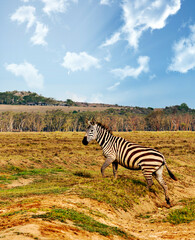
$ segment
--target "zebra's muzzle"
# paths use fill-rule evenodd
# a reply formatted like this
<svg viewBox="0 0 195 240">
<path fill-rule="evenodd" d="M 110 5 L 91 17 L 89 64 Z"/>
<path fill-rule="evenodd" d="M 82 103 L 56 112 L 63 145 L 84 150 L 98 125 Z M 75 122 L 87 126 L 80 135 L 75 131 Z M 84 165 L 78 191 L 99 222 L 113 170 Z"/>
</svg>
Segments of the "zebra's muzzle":
<svg viewBox="0 0 195 240">
<path fill-rule="evenodd" d="M 85 136 L 82 141 L 82 142 L 84 145 L 88 145 L 87 137 Z"/>
</svg>

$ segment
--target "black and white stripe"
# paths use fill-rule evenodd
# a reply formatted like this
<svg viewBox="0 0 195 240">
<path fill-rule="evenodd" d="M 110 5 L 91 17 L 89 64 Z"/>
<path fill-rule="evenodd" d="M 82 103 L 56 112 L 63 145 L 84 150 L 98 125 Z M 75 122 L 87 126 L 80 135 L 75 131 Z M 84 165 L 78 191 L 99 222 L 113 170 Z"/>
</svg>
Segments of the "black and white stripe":
<svg viewBox="0 0 195 240">
<path fill-rule="evenodd" d="M 163 188 L 165 192 L 165 197 L 168 204 L 170 203 L 169 200 L 166 183 L 164 181 L 162 176 L 163 166 L 165 165 L 167 169 L 170 176 L 175 180 L 177 179 L 168 168 L 164 156 L 160 152 L 154 149 L 141 146 L 135 143 L 131 143 L 123 138 L 112 135 L 111 131 L 109 131 L 106 127 L 99 123 L 90 123 L 90 124 L 87 130 L 87 133 L 83 140 L 83 144 L 87 145 L 89 141 L 96 139 L 100 146 L 102 147 L 106 160 L 101 169 L 102 174 L 104 177 L 104 169 L 112 163 L 113 167 L 113 173 L 116 178 L 117 176 L 117 172 L 118 164 L 128 169 L 135 170 L 142 170 L 144 176 L 146 180 L 149 188 L 153 185 L 152 176 L 155 176 L 158 181 Z"/>
</svg>

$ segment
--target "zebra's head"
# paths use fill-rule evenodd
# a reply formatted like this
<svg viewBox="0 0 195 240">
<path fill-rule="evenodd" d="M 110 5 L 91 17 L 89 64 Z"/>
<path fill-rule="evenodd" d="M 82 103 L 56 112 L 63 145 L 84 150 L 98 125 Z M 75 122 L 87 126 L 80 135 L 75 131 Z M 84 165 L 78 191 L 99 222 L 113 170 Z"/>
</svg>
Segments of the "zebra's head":
<svg viewBox="0 0 195 240">
<path fill-rule="evenodd" d="M 90 122 L 90 121 L 88 122 L 89 126 L 87 127 L 86 134 L 83 139 L 82 142 L 84 145 L 88 145 L 88 143 L 97 138 L 97 124 L 94 122 Z"/>
</svg>

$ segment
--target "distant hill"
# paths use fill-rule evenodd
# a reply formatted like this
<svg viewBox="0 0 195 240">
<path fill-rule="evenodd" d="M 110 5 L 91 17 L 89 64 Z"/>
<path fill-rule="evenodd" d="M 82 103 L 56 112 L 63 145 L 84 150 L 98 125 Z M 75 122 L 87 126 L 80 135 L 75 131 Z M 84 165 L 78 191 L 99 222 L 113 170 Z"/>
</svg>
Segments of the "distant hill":
<svg viewBox="0 0 195 240">
<path fill-rule="evenodd" d="M 33 92 L 27 91 L 9 91 L 5 92 L 0 92 L 0 104 L 19 105 L 39 105 L 43 106 L 48 105 L 57 106 L 61 105 L 62 106 L 76 106 L 76 102 L 75 104 L 71 99 L 67 99 L 66 101 L 60 101 L 56 100 L 53 98 L 48 98 Z"/>
<path fill-rule="evenodd" d="M 70 99 L 65 100 L 67 101 L 62 101 L 56 100 L 53 98 L 48 98 L 33 92 L 27 91 L 7 91 L 5 92 L 0 92 L 0 104 L 19 105 L 39 105 L 44 106 L 48 105 L 57 106 L 69 106 L 88 107 L 115 107 L 119 105 L 102 104 L 81 102 L 75 102 Z"/>
<path fill-rule="evenodd" d="M 124 106 L 120 106 L 116 104 L 115 105 L 99 103 L 76 102 L 75 102 L 70 99 L 65 100 L 67 101 L 62 101 L 56 100 L 53 98 L 48 98 L 33 92 L 27 91 L 9 91 L 5 92 L 0 92 L 0 104 L 13 105 L 21 105 L 44 106 L 69 106 L 76 107 L 97 108 L 97 112 L 98 111 L 102 108 L 107 112 L 105 113 L 112 115 L 112 114 L 127 115 L 130 113 L 148 115 L 148 114 L 152 114 L 155 112 L 160 111 L 166 114 L 195 113 L 195 109 L 190 109 L 186 103 L 182 103 L 181 105 L 170 106 L 163 109 L 154 109 L 150 107 L 146 108 L 140 107 Z M 104 109 L 106 108 L 107 110 Z"/>
<path fill-rule="evenodd" d="M 24 91 L 8 91 L 6 92 L 0 92 L 0 104 L 4 104 L 19 105 L 53 105 L 58 103 L 58 101 L 57 101 L 52 98 L 47 98 L 37 94 L 37 93 L 28 92 Z"/>
</svg>

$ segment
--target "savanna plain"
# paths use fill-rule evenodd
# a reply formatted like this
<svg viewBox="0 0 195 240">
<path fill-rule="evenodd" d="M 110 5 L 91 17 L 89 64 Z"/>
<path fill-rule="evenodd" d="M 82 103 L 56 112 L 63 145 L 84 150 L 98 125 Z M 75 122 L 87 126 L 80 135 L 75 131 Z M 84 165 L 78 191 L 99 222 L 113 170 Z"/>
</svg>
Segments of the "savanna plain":
<svg viewBox="0 0 195 240">
<path fill-rule="evenodd" d="M 113 179 L 111 166 L 106 169 L 106 178 L 101 178 L 100 168 L 104 161 L 101 148 L 95 141 L 86 146 L 82 145 L 82 139 L 85 133 L 77 132 L 40 132 L 0 133 L 0 239 L 7 240 L 36 240 L 87 239 L 133 239 L 159 239 L 177 239 L 188 240 L 195 239 L 195 180 L 194 176 L 195 158 L 195 132 L 176 132 L 118 132 L 113 135 L 121 136 L 128 140 L 145 146 L 152 147 L 163 153 L 170 168 L 179 181 L 173 181 L 164 168 L 164 178 L 167 183 L 171 200 L 171 207 L 166 204 L 164 198 L 164 193 L 156 181 L 150 192 L 147 188 L 146 183 L 141 171 L 131 171 L 119 166 L 118 179 Z"/>
</svg>

